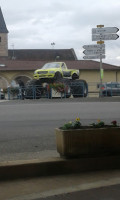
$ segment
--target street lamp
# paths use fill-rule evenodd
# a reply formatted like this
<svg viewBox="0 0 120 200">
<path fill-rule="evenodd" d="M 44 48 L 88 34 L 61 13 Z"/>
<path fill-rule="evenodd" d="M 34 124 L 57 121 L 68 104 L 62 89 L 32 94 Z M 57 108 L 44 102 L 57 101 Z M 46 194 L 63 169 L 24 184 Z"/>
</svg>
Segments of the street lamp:
<svg viewBox="0 0 120 200">
<path fill-rule="evenodd" d="M 53 42 L 52 41 L 51 45 L 53 48 L 54 50 L 55 43 Z"/>
</svg>

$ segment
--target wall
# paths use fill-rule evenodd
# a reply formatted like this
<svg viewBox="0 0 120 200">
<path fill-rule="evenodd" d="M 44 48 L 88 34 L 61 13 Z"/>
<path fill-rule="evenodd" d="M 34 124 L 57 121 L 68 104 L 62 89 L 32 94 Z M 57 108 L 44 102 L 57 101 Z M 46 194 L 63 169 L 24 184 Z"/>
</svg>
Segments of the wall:
<svg viewBox="0 0 120 200">
<path fill-rule="evenodd" d="M 0 33 L 1 40 L 0 45 L 0 56 L 8 56 L 8 35 L 4 33 Z"/>
<path fill-rule="evenodd" d="M 95 82 L 93 83 L 97 82 L 100 82 L 100 72 L 97 70 L 80 70 L 80 79 L 84 79 L 88 82 Z M 120 82 L 120 71 L 106 71 L 108 70 L 104 71 L 104 75 L 103 82 L 111 82 L 109 81 L 116 82 Z"/>
<path fill-rule="evenodd" d="M 28 77 L 26 78 L 31 79 L 33 78 L 33 72 L 31 71 L 9 71 L 5 72 L 7 71 L 4 71 L 0 72 L 0 88 L 6 88 L 11 84 L 12 80 L 14 80 L 19 77 L 20 77 L 24 79 L 24 77 Z"/>
</svg>

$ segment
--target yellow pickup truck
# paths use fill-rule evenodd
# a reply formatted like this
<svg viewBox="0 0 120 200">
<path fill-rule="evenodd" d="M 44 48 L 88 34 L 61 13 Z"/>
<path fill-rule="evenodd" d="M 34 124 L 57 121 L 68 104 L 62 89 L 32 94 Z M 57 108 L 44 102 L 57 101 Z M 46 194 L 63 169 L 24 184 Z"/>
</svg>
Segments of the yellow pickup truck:
<svg viewBox="0 0 120 200">
<path fill-rule="evenodd" d="M 47 63 L 40 69 L 35 70 L 34 75 L 34 79 L 38 79 L 37 80 L 44 78 L 54 78 L 56 80 L 62 78 L 69 78 L 69 77 L 73 79 L 74 80 L 79 78 L 79 70 L 72 69 L 68 69 L 65 63 L 63 62 L 49 62 L 51 63 Z"/>
</svg>

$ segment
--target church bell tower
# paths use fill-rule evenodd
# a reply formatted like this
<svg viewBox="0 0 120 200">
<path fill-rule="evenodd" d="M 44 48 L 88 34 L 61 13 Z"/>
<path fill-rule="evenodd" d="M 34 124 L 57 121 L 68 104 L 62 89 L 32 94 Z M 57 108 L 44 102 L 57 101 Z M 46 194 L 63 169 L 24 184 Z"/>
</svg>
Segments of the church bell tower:
<svg viewBox="0 0 120 200">
<path fill-rule="evenodd" d="M 0 10 L 0 57 L 8 57 L 8 32 L 5 22 L 2 12 L 1 7 Z"/>
</svg>

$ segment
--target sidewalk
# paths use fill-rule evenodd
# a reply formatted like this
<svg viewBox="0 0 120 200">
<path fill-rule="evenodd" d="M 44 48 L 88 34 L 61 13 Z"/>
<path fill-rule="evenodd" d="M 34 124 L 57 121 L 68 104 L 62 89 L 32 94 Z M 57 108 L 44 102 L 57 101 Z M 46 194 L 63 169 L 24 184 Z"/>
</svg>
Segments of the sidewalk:
<svg viewBox="0 0 120 200">
<path fill-rule="evenodd" d="M 79 200 L 77 199 L 86 200 L 99 200 L 100 194 L 101 186 L 102 188 L 102 197 L 106 194 L 104 192 L 107 186 L 117 187 L 116 191 L 114 193 L 114 191 L 110 189 L 107 193 L 109 194 L 110 190 L 111 190 L 112 195 L 116 194 L 119 198 L 120 197 L 120 170 L 109 170 L 111 171 L 106 171 L 90 172 L 75 174 L 63 175 L 57 176 L 59 175 L 53 176 L 41 177 L 25 179 L 21 179 L 12 181 L 8 181 L 0 182 L 0 200 L 40 200 L 44 199 L 49 200 L 67 200 L 65 199 L 74 200 Z M 100 198 L 100 200 L 106 199 L 111 200 L 113 199 L 111 198 L 113 197 L 109 195 L 110 198 Z M 114 198 L 114 200 L 118 200 L 119 199 Z M 82 196 L 83 198 L 78 198 Z M 95 198 L 90 198 L 93 197 Z"/>
<path fill-rule="evenodd" d="M 46 200 L 61 200 L 59 199 L 64 200 L 68 199 L 71 200 L 119 200 L 120 198 L 120 184 L 116 185 L 108 186 L 103 186 L 99 188 L 96 188 L 83 191 L 71 192 L 66 194 L 56 195 L 49 197 L 44 198 Z M 41 198 L 37 199 L 39 198 L 33 200 L 42 200 L 43 198 Z"/>
<path fill-rule="evenodd" d="M 120 156 L 116 156 L 93 158 L 65 159 L 59 157 L 56 151 L 45 151 L 40 153 L 40 155 L 37 151 L 36 158 L 39 154 L 39 158 L 35 159 L 31 159 L 36 155 L 30 154 L 27 160 L 26 159 L 27 153 L 19 155 L 19 160 L 11 161 L 12 157 L 7 161 L 8 158 L 6 156 L 6 161 L 0 163 L 0 200 L 41 200 L 45 198 L 48 200 L 52 200 L 67 199 L 67 194 L 70 200 L 73 200 L 74 194 L 79 196 L 79 192 L 91 189 L 109 186 L 113 185 L 120 184 Z M 59 194 L 61 196 L 55 196 Z M 18 157 L 18 155 L 15 156 Z"/>
</svg>

